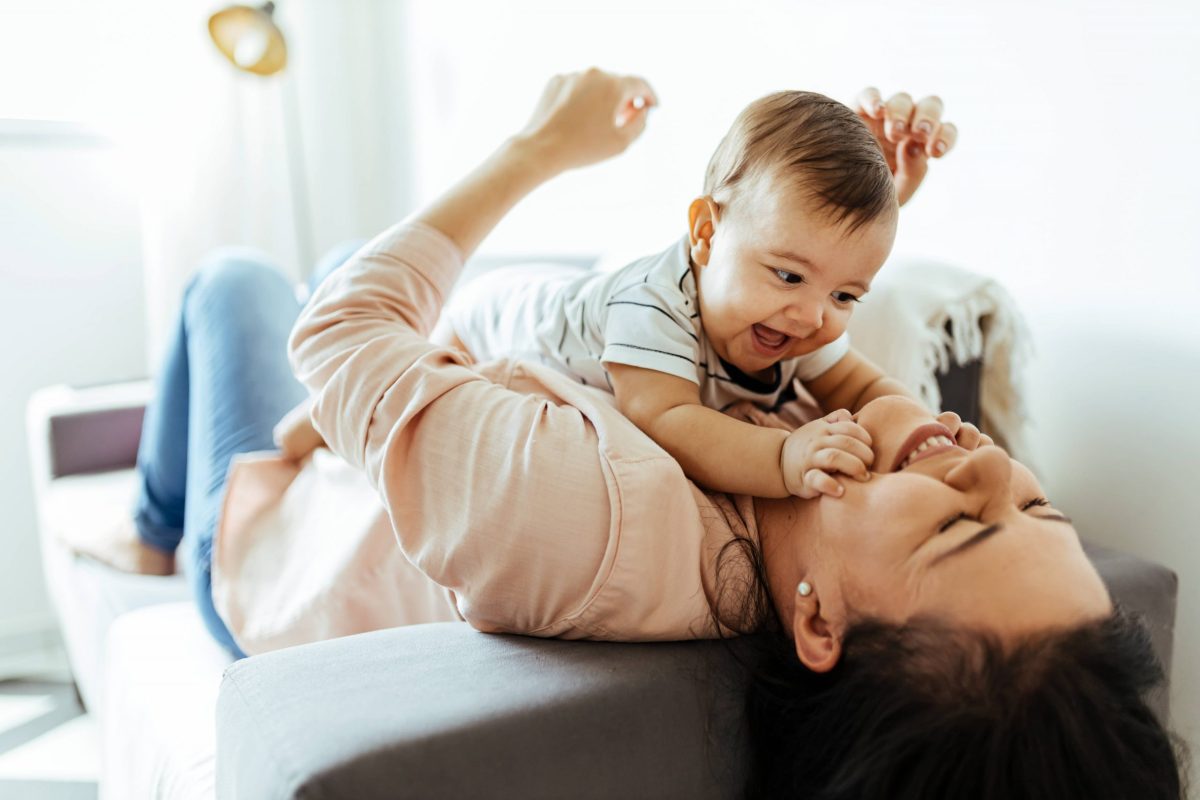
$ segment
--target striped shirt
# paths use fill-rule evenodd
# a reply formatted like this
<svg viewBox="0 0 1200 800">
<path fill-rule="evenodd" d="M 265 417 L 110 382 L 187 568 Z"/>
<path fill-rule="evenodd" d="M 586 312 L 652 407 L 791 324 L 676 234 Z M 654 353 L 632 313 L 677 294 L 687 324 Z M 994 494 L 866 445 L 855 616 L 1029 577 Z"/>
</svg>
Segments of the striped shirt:
<svg viewBox="0 0 1200 800">
<path fill-rule="evenodd" d="M 697 287 L 688 256 L 688 237 L 684 237 L 662 252 L 638 260 L 616 271 L 601 273 L 573 267 L 530 265 L 507 267 L 488 272 L 460 289 L 447 305 L 446 314 L 457 335 L 479 362 L 503 357 L 533 359 L 547 364 L 585 385 L 613 391 L 604 362 L 625 364 L 670 374 L 697 383 L 703 405 L 721 410 L 742 399 L 769 409 L 793 397 L 792 379 L 810 380 L 826 372 L 850 350 L 847 333 L 814 352 L 776 364 L 767 381 L 748 375 L 719 357 L 704 332 L 697 299 Z"/>
</svg>

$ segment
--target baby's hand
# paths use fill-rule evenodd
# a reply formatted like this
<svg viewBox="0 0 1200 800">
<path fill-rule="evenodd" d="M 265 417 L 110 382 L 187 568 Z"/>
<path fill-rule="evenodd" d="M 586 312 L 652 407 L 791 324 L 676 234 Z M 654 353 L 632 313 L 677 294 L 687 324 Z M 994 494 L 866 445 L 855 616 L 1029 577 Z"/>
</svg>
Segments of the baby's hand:
<svg viewBox="0 0 1200 800">
<path fill-rule="evenodd" d="M 869 87 L 859 93 L 856 111 L 878 141 L 895 179 L 899 205 L 904 205 L 913 195 L 925 177 L 928 167 L 928 158 L 942 158 L 954 147 L 957 137 L 957 128 L 953 123 L 942 121 L 943 103 L 938 96 L 928 96 L 915 103 L 909 93 L 901 92 L 895 94 L 885 102 L 877 88 Z"/>
<path fill-rule="evenodd" d="M 839 498 L 845 489 L 830 473 L 842 473 L 863 481 L 870 480 L 869 468 L 874 459 L 870 436 L 864 428 L 852 421 L 850 412 L 843 408 L 804 425 L 791 433 L 785 441 L 781 457 L 781 468 L 785 486 L 790 494 L 806 499 L 812 499 L 821 494 Z"/>
</svg>

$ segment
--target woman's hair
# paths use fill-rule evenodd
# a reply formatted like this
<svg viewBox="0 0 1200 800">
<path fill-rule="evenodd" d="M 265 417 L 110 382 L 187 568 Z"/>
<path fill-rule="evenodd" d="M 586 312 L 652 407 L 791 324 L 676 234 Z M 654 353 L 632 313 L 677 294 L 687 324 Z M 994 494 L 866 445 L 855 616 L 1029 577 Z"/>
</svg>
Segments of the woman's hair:
<svg viewBox="0 0 1200 800">
<path fill-rule="evenodd" d="M 1181 800 L 1184 796 L 1184 752 L 1145 703 L 1145 693 L 1161 685 L 1164 677 L 1143 624 L 1120 609 L 1107 618 L 1066 630 L 1033 636 L 1006 647 L 995 637 L 926 618 L 902 625 L 860 619 L 843 636 L 841 659 L 832 671 L 821 674 L 805 669 L 775 612 L 767 589 L 761 552 L 754 541 L 737 537 L 724 547 L 718 561 L 718 607 L 731 608 L 727 591 L 745 591 L 730 581 L 728 558 L 745 557 L 758 584 L 741 599 L 741 621 L 732 628 L 752 633 L 731 650 L 750 673 L 747 713 L 754 760 L 747 789 L 749 798 L 803 797 L 815 800 L 951 798 L 1002 799 L 1129 798 Z"/>
<path fill-rule="evenodd" d="M 852 232 L 895 207 L 896 199 L 893 177 L 876 138 L 857 115 L 843 104 L 814 92 L 784 91 L 762 97 L 743 109 L 719 144 L 707 166 L 703 192 L 715 198 L 720 194 L 727 194 L 726 203 L 733 204 L 742 185 L 764 176 L 793 183 L 815 207 Z"/>
</svg>

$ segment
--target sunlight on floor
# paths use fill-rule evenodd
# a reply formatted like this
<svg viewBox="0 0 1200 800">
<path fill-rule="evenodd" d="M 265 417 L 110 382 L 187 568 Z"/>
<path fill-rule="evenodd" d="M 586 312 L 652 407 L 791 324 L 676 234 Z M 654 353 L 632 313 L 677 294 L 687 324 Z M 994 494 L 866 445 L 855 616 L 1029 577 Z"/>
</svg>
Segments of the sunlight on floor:
<svg viewBox="0 0 1200 800">
<path fill-rule="evenodd" d="M 55 706 L 53 699 L 47 695 L 31 695 L 27 696 L 0 696 L 0 735 L 44 715 L 53 710 Z"/>
<path fill-rule="evenodd" d="M 59 726 L 37 738 L 0 755 L 0 780 L 49 780 L 98 781 L 100 770 L 100 741 L 99 730 L 90 715 L 81 715 Z"/>
</svg>

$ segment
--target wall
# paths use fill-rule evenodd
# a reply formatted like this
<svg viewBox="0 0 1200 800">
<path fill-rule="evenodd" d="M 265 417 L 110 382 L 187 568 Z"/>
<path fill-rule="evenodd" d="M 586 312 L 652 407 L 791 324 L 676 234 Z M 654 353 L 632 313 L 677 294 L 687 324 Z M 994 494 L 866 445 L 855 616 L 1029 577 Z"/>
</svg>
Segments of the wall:
<svg viewBox="0 0 1200 800">
<path fill-rule="evenodd" d="M 0 406 L 0 504 L 5 511 L 0 541 L 5 556 L 0 561 L 0 677 L 43 665 L 54 649 L 56 627 L 42 581 L 24 425 L 26 401 L 35 389 L 54 383 L 86 384 L 143 377 L 145 327 L 138 210 L 126 167 L 112 143 L 76 124 L 0 121 L 0 375 L 4 375 Z"/>
<path fill-rule="evenodd" d="M 563 3 L 526 1 L 502 4 L 446 3 L 412 5 L 408 50 L 418 128 L 415 153 L 418 199 L 427 200 L 523 123 L 549 74 L 593 65 L 647 76 L 662 100 L 643 138 L 617 161 L 569 174 L 531 196 L 484 244 L 487 252 L 648 252 L 684 232 L 686 204 L 700 191 L 703 166 L 734 115 L 750 99 L 779 88 L 811 88 L 849 102 L 864 85 L 941 96 L 961 132 L 958 150 L 932 168 L 927 184 L 903 212 L 896 253 L 931 256 L 996 276 L 1008 286 L 1027 315 L 1038 354 L 1028 373 L 1035 456 L 1050 495 L 1076 519 L 1083 535 L 1164 562 L 1179 572 L 1181 582 L 1174 682 L 1175 724 L 1193 740 L 1200 738 L 1200 550 L 1194 545 L 1200 509 L 1200 426 L 1190 405 L 1200 387 L 1200 327 L 1194 315 L 1200 296 L 1200 173 L 1194 149 L 1200 138 L 1200 6 L 1192 2 L 1014 2 L 981 6 L 955 2 L 755 3 L 680 2 L 648 4 L 616 0 L 584 12 Z"/>
</svg>

